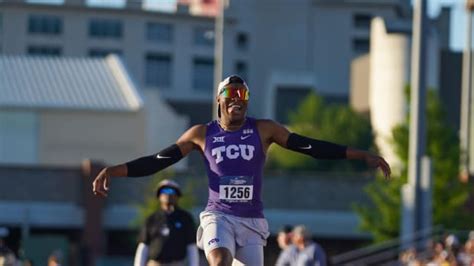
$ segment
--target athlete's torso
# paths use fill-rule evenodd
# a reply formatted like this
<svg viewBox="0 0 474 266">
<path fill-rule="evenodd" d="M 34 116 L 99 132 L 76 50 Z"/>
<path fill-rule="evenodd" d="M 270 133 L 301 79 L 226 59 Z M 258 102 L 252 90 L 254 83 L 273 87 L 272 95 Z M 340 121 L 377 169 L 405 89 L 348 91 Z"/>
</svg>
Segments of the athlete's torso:
<svg viewBox="0 0 474 266">
<path fill-rule="evenodd" d="M 209 196 L 206 210 L 218 211 L 237 216 L 244 217 L 263 218 L 263 206 L 261 198 L 263 168 L 265 161 L 265 157 L 255 119 L 247 117 L 245 123 L 239 130 L 231 132 L 226 131 L 221 128 L 216 120 L 207 124 L 206 136 L 204 153 L 205 161 L 209 181 Z"/>
</svg>

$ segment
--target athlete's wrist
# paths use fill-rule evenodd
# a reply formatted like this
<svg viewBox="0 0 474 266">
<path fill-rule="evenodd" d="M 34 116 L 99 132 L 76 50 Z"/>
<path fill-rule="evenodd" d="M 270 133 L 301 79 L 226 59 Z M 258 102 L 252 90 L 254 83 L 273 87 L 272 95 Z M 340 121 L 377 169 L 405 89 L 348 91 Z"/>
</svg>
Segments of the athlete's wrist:
<svg viewBox="0 0 474 266">
<path fill-rule="evenodd" d="M 127 168 L 125 164 L 119 164 L 121 165 L 117 165 L 104 168 L 104 177 L 110 178 L 115 177 L 126 177 L 127 175 Z"/>
</svg>

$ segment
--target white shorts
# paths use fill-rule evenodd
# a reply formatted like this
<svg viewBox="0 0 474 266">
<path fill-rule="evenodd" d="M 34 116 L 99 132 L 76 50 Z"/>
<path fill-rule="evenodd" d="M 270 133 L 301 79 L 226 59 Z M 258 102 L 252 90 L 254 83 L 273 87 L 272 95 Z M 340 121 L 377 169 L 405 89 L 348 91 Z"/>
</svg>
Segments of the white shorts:
<svg viewBox="0 0 474 266">
<path fill-rule="evenodd" d="M 236 255 L 236 251 L 240 248 L 247 246 L 261 246 L 262 252 L 264 247 L 266 244 L 266 240 L 269 235 L 267 219 L 263 218 L 248 218 L 240 217 L 213 211 L 205 211 L 200 213 L 200 225 L 197 231 L 197 246 L 205 251 L 206 256 L 214 249 L 223 247 L 228 249 L 234 258 Z"/>
</svg>

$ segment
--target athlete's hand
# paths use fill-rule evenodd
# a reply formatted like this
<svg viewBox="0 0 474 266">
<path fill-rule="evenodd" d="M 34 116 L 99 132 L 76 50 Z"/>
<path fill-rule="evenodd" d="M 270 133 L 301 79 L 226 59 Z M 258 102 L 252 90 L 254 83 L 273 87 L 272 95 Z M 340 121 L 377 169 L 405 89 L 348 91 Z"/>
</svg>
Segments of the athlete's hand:
<svg viewBox="0 0 474 266">
<path fill-rule="evenodd" d="M 108 188 L 110 180 L 110 176 L 107 172 L 107 168 L 103 168 L 105 169 L 102 169 L 93 182 L 93 191 L 94 195 L 98 195 L 103 197 L 107 197 Z"/>
<path fill-rule="evenodd" d="M 385 179 L 390 179 L 391 171 L 389 164 L 385 161 L 385 159 L 380 156 L 368 153 L 365 159 L 369 167 L 376 168 L 380 168 L 384 175 Z"/>
</svg>

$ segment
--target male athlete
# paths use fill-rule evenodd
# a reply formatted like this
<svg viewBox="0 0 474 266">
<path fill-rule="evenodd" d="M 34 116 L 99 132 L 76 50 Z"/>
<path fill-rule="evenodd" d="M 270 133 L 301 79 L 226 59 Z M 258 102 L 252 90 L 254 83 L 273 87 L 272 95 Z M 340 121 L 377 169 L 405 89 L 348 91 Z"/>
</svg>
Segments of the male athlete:
<svg viewBox="0 0 474 266">
<path fill-rule="evenodd" d="M 207 124 L 196 125 L 187 130 L 174 144 L 156 154 L 140 158 L 126 163 L 104 168 L 93 181 L 93 190 L 96 195 L 107 196 L 110 177 L 135 177 L 151 175 L 177 162 L 194 150 L 200 151 L 204 157 L 208 176 L 209 194 L 207 208 L 200 214 L 200 225 L 198 229 L 198 244 L 204 251 L 210 265 L 263 265 L 263 247 L 269 234 L 267 221 L 264 217 L 261 197 L 263 168 L 266 154 L 270 145 L 275 143 L 285 148 L 311 156 L 317 159 L 351 159 L 364 160 L 372 167 L 380 167 L 387 179 L 390 175 L 390 167 L 382 157 L 363 151 L 332 143 L 309 138 L 291 132 L 281 125 L 271 120 L 257 119 L 246 116 L 249 94 L 249 88 L 242 78 L 235 75 L 228 77 L 219 84 L 217 97 L 218 111 L 218 119 Z"/>
</svg>

